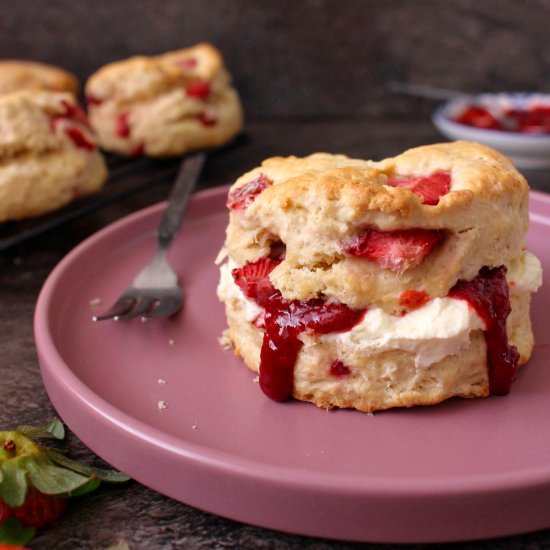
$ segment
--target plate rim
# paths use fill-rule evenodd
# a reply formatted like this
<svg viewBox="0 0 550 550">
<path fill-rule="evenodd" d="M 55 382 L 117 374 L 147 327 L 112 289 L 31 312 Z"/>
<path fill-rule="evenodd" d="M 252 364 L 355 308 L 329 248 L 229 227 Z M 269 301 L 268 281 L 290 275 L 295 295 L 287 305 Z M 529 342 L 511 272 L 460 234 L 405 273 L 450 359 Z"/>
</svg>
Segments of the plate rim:
<svg viewBox="0 0 550 550">
<path fill-rule="evenodd" d="M 308 471 L 296 472 L 295 467 L 268 465 L 260 461 L 243 458 L 236 454 L 210 448 L 170 435 L 135 418 L 112 405 L 89 388 L 71 369 L 65 362 L 55 344 L 48 328 L 48 315 L 54 290 L 65 269 L 110 234 L 118 232 L 134 223 L 159 216 L 166 203 L 162 202 L 139 210 L 114 222 L 87 238 L 66 255 L 51 272 L 41 290 L 36 305 L 34 320 L 34 330 L 41 371 L 48 394 L 53 401 L 46 379 L 50 377 L 65 391 L 69 393 L 115 429 L 149 446 L 153 445 L 166 451 L 174 458 L 181 458 L 218 470 L 225 475 L 234 475 L 251 482 L 276 483 L 296 491 L 305 487 L 319 491 L 343 490 L 358 497 L 416 499 L 430 497 L 435 499 L 476 495 L 492 497 L 509 492 L 540 489 L 545 487 L 550 491 L 550 466 L 524 472 L 491 474 L 462 475 L 458 478 L 452 477 L 409 479 L 376 478 L 347 474 L 324 474 Z M 195 203 L 217 199 L 226 193 L 229 186 L 225 185 L 197 192 L 191 200 Z M 550 196 L 538 191 L 530 191 L 531 198 L 550 206 Z M 537 212 L 537 216 L 550 221 L 550 213 L 546 216 Z M 352 537 L 347 540 L 375 540 L 366 538 L 357 539 Z M 48 363 L 57 365 L 57 369 L 52 370 Z M 461 537 L 448 540 L 466 540 Z M 71 422 L 66 422 L 72 430 Z M 382 538 L 385 542 L 393 540 Z"/>
</svg>

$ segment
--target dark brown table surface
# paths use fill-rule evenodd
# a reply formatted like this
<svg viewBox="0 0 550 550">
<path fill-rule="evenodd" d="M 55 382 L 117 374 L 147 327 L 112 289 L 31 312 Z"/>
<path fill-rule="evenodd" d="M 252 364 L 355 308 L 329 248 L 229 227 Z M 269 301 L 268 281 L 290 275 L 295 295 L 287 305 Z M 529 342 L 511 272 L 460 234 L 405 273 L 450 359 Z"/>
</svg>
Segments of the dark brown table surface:
<svg viewBox="0 0 550 550">
<path fill-rule="evenodd" d="M 396 549 L 404 546 L 351 543 L 309 538 L 280 533 L 235 522 L 200 511 L 165 497 L 134 481 L 117 487 L 103 487 L 85 498 L 73 502 L 61 520 L 40 532 L 28 546 L 34 549 L 103 549 L 123 538 L 131 548 L 165 549 L 172 548 L 200 549 L 221 548 L 294 550 L 299 549 Z M 40 289 L 51 270 L 74 246 L 109 223 L 143 207 L 165 199 L 170 186 L 168 177 L 164 182 L 66 224 L 0 255 L 0 378 L 1 382 L 0 429 L 12 428 L 20 424 L 41 423 L 56 414 L 42 385 L 34 343 L 32 322 L 35 303 Z M 238 145 L 209 157 L 199 188 L 227 184 L 268 156 L 293 154 L 303 155 L 318 151 L 338 152 L 362 158 L 379 159 L 396 154 L 409 147 L 441 141 L 440 136 L 426 119 L 358 120 L 327 119 L 316 121 L 256 121 L 248 124 L 245 139 Z M 503 539 L 452 545 L 457 548 L 500 549 L 550 547 L 550 530 Z M 70 455 L 93 464 L 102 463 L 70 432 L 67 438 Z M 526 174 L 533 188 L 550 191 L 550 173 Z M 152 173 L 159 168 L 154 163 L 146 168 Z"/>
</svg>

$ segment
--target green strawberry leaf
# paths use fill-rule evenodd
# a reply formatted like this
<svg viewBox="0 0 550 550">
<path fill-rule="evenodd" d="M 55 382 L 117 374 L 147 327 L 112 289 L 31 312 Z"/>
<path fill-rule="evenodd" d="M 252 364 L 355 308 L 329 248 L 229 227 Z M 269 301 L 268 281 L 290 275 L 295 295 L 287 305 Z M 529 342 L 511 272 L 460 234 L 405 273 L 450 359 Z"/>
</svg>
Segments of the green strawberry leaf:
<svg viewBox="0 0 550 550">
<path fill-rule="evenodd" d="M 71 459 L 55 450 L 49 449 L 48 452 L 48 456 L 54 463 L 89 477 L 94 475 L 101 481 L 112 483 L 118 483 L 128 481 L 130 478 L 126 475 L 113 469 L 93 468 L 91 467 Z"/>
<path fill-rule="evenodd" d="M 28 461 L 27 468 L 32 485 L 41 492 L 48 495 L 56 495 L 71 492 L 84 485 L 89 482 L 89 476 L 83 476 L 73 471 L 61 468 L 44 460 L 42 461 Z"/>
<path fill-rule="evenodd" d="M 13 517 L 8 517 L 0 527 L 0 543 L 5 544 L 9 544 L 21 546 L 24 545 L 32 539 L 35 534 L 35 529 L 30 527 L 24 528 L 17 519 Z"/>
<path fill-rule="evenodd" d="M 89 493 L 95 490 L 101 485 L 101 481 L 95 477 L 91 477 L 88 482 L 80 487 L 69 493 L 59 494 L 61 495 L 55 495 L 60 498 L 65 498 L 81 496 Z"/>
<path fill-rule="evenodd" d="M 8 506 L 13 507 L 21 506 L 24 502 L 28 487 L 25 472 L 17 467 L 9 463 L 3 463 L 1 467 L 3 474 L 3 478 L 0 484 L 0 497 Z"/>
<path fill-rule="evenodd" d="M 65 436 L 65 430 L 62 422 L 58 418 L 54 418 L 45 424 L 37 426 L 28 426 L 26 425 L 17 427 L 17 431 L 30 438 L 39 438 L 63 440 Z"/>
</svg>

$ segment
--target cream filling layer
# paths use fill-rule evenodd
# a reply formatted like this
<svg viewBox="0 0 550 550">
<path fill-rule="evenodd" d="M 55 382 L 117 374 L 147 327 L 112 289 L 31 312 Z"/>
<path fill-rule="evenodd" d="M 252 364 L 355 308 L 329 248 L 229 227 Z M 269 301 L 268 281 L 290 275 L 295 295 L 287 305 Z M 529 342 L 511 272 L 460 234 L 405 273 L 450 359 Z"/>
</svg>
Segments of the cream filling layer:
<svg viewBox="0 0 550 550">
<path fill-rule="evenodd" d="M 470 333 L 475 330 L 483 330 L 485 326 L 482 320 L 466 301 L 447 297 L 433 299 L 421 307 L 403 316 L 390 315 L 379 308 L 372 308 L 367 311 L 362 320 L 349 331 L 319 335 L 304 334 L 302 339 L 308 342 L 312 338 L 325 343 L 330 343 L 347 348 L 359 349 L 363 352 L 374 354 L 392 350 L 406 351 L 414 354 L 416 367 L 427 367 L 449 356 L 458 354 L 460 350 L 469 345 Z M 513 292 L 532 292 L 538 289 L 542 282 L 542 272 L 539 260 L 531 253 L 526 252 L 510 267 L 508 277 Z M 220 267 L 220 280 L 217 291 L 221 301 L 236 300 L 244 305 L 245 319 L 251 323 L 264 311 L 256 303 L 245 297 L 234 281 L 231 272 L 237 265 L 229 260 Z"/>
</svg>

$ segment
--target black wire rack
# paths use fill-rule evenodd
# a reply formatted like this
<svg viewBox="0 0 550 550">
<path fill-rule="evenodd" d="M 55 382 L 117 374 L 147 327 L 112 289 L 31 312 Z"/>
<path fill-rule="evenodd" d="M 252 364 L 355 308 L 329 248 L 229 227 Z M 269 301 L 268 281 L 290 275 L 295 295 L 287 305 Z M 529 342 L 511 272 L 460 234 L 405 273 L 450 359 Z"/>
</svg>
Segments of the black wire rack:
<svg viewBox="0 0 550 550">
<path fill-rule="evenodd" d="M 27 220 L 0 224 L 0 253 L 25 241 L 38 236 L 54 228 L 85 215 L 147 188 L 169 181 L 174 177 L 181 159 L 173 159 L 156 161 L 148 158 L 130 159 L 119 157 L 111 156 L 106 158 L 109 171 L 109 178 L 102 190 L 98 193 L 77 199 L 66 206 L 49 214 Z"/>
<path fill-rule="evenodd" d="M 0 254 L 23 242 L 43 234 L 50 230 L 138 192 L 173 180 L 180 164 L 184 157 L 164 159 L 154 159 L 145 157 L 131 158 L 114 155 L 105 155 L 109 171 L 109 178 L 103 189 L 98 193 L 77 199 L 66 206 L 49 214 L 26 220 L 14 222 L 8 222 L 0 224 Z M 212 149 L 208 153 L 209 157 L 226 154 L 248 141 L 247 135 L 243 133 L 227 144 L 221 147 Z"/>
</svg>

